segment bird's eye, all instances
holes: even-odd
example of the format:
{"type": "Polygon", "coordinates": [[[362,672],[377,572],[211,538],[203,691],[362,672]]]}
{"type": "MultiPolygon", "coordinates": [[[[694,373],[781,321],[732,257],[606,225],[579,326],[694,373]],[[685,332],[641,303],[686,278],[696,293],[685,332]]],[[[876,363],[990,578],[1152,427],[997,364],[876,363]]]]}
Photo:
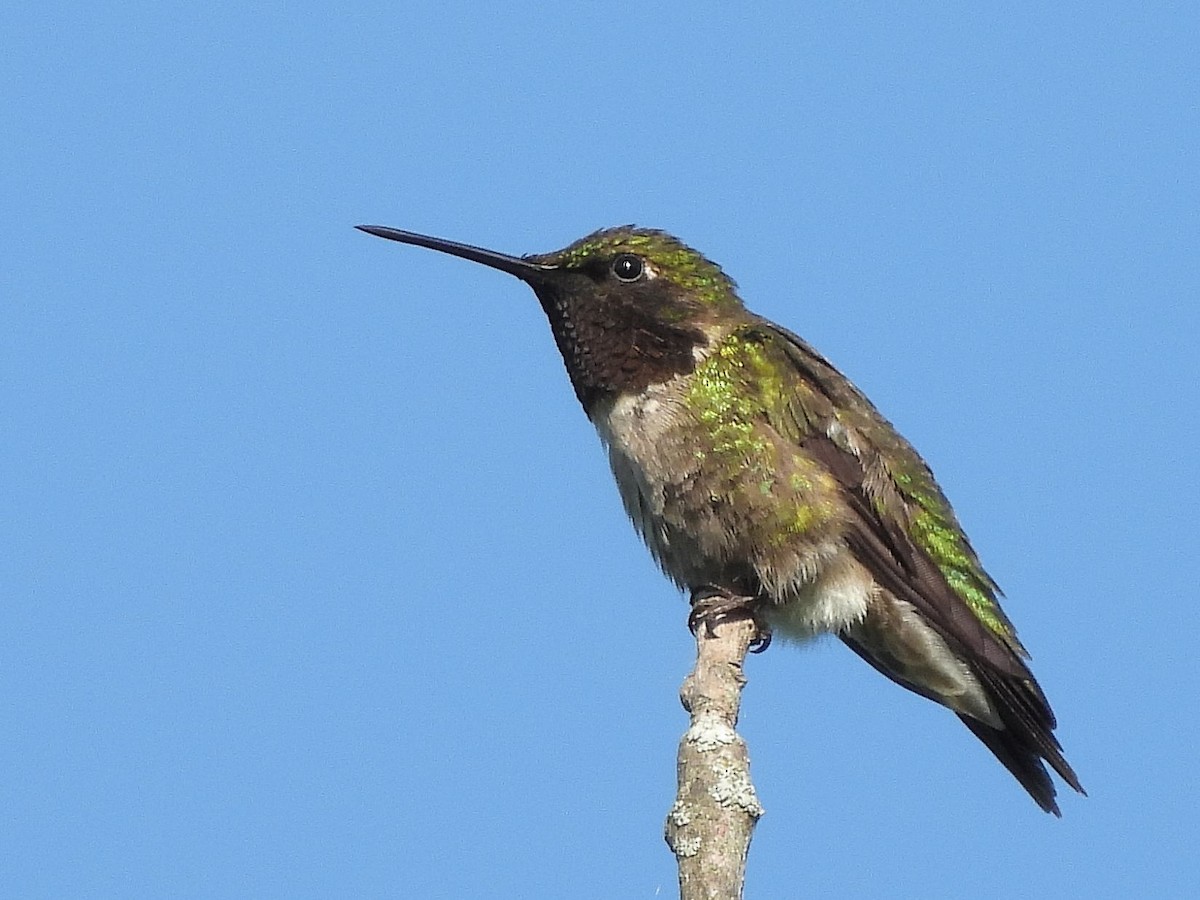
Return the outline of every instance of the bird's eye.
{"type": "Polygon", "coordinates": [[[644,269],[642,259],[633,254],[626,253],[616,257],[612,264],[612,270],[617,279],[623,282],[634,282],[642,276],[644,269]]]}

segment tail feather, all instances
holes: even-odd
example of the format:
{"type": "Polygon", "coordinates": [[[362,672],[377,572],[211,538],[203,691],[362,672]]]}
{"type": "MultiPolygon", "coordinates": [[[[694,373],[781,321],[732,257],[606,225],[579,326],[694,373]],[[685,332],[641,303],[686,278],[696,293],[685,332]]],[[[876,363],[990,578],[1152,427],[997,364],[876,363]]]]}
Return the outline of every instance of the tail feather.
{"type": "MultiPolygon", "coordinates": [[[[1044,811],[1062,817],[1056,799],[1056,787],[1044,765],[1043,760],[1072,788],[1082,794],[1087,795],[1075,773],[1064,757],[1061,745],[1052,733],[1056,723],[1054,715],[1041,689],[1032,677],[1019,677],[997,670],[981,660],[970,668],[983,687],[1003,727],[996,727],[966,714],[958,713],[960,719],[1012,774],[1044,811]]],[[[936,702],[944,702],[936,693],[904,677],[892,667],[883,664],[851,634],[841,634],[842,640],[862,658],[890,679],[912,691],[936,702]]]]}
{"type": "Polygon", "coordinates": [[[1050,776],[1037,754],[1033,753],[1008,729],[995,729],[968,716],[959,714],[959,718],[988,748],[1022,785],[1042,810],[1061,818],[1061,811],[1055,799],[1057,792],[1050,776]]]}
{"type": "Polygon", "coordinates": [[[1053,733],[1055,718],[1039,687],[1033,679],[1018,679],[983,666],[973,667],[976,675],[984,685],[1004,724],[1001,730],[965,715],[958,716],[1017,779],[1044,811],[1062,816],[1056,801],[1056,789],[1043,764],[1043,759],[1072,788],[1081,794],[1087,795],[1075,773],[1064,757],[1061,745],[1053,733]]]}

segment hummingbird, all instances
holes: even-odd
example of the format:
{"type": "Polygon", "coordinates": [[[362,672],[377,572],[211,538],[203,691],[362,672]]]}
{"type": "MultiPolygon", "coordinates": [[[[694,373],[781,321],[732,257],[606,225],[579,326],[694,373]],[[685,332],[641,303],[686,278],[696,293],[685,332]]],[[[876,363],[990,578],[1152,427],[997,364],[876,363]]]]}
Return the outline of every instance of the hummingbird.
{"type": "Polygon", "coordinates": [[[513,275],[531,287],[546,316],[576,396],[605,446],[625,511],[663,573],[690,595],[692,631],[745,615],[758,627],[754,650],[764,650],[773,633],[797,642],[832,633],[872,667],[903,687],[950,709],[1016,778],[1042,810],[1061,816],[1047,763],[1072,789],[1085,793],[1054,734],[1056,718],[1028,663],[1029,655],[999,603],[1000,590],[983,566],[926,462],[855,385],[801,337],[746,309],[731,278],[714,262],[664,231],[627,226],[602,229],[554,252],[519,257],[398,229],[364,225],[357,228],[374,236],[447,253],[513,275]]]}

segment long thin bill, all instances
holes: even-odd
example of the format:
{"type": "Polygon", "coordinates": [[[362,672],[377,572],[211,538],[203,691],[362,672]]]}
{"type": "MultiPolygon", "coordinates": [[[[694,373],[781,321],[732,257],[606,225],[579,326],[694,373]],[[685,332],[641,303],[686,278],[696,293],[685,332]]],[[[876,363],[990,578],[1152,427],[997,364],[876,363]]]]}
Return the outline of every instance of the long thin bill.
{"type": "Polygon", "coordinates": [[[357,229],[372,235],[399,242],[435,250],[488,266],[515,276],[526,281],[536,280],[544,273],[554,271],[554,267],[536,264],[520,258],[469,245],[420,234],[383,226],[359,225],[357,229]]]}

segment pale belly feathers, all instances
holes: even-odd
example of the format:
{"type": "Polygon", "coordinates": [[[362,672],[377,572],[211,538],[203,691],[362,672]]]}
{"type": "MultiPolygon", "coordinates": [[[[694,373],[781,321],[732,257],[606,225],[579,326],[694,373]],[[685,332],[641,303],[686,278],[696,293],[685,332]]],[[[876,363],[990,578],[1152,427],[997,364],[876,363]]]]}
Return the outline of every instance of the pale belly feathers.
{"type": "Polygon", "coordinates": [[[820,633],[839,632],[861,622],[877,589],[869,573],[856,561],[837,534],[818,540],[796,541],[794,547],[782,548],[753,534],[756,524],[748,515],[702,485],[711,478],[701,476],[702,451],[696,439],[700,427],[684,403],[686,380],[677,378],[640,393],[600,404],[591,417],[605,446],[626,512],[663,571],[684,590],[709,585],[725,587],[751,579],[761,585],[771,602],[763,613],[780,636],[803,640],[820,633]]]}
{"type": "Polygon", "coordinates": [[[882,590],[835,530],[818,540],[808,534],[782,546],[755,530],[760,521],[701,486],[713,480],[699,471],[704,456],[696,440],[701,428],[684,403],[686,381],[677,378],[637,394],[602,403],[593,411],[592,420],[606,448],[624,507],[661,569],[682,589],[756,583],[768,601],[761,612],[777,637],[798,642],[829,633],[848,636],[907,684],[955,710],[994,724],[999,721],[978,681],[941,638],[911,607],[882,590]]]}

